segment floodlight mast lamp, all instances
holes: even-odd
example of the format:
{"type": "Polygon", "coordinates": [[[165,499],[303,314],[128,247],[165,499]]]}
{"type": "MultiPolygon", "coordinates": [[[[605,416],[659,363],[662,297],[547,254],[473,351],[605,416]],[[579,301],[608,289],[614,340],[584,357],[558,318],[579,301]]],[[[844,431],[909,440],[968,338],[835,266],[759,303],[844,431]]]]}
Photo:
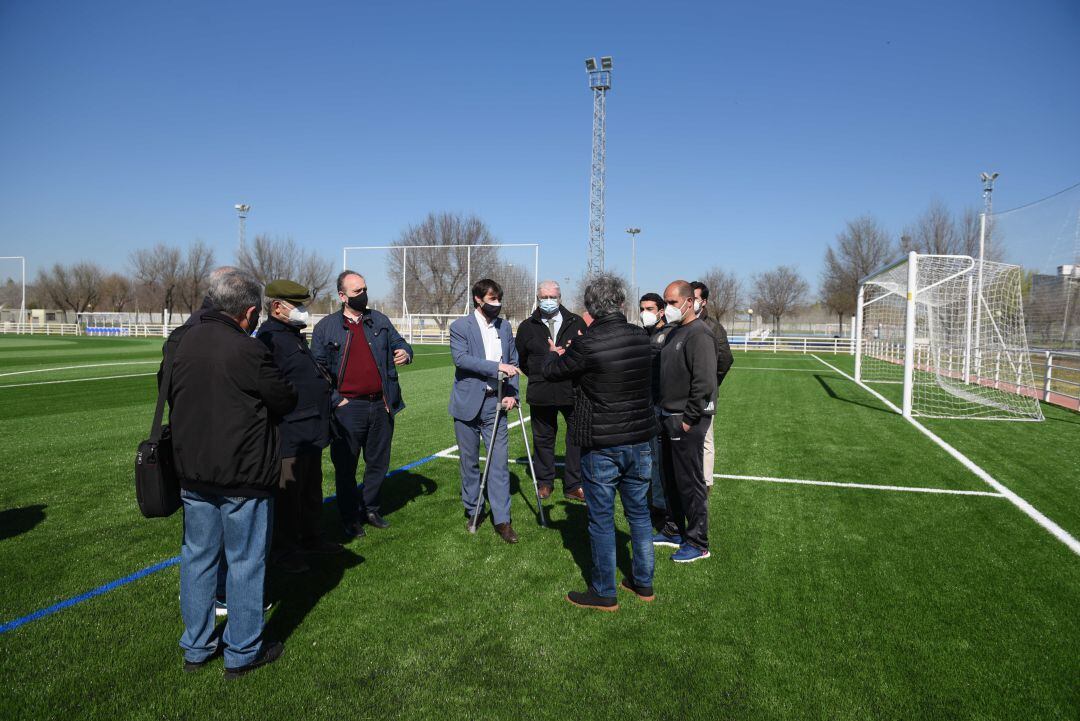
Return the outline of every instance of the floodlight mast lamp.
{"type": "MultiPolygon", "coordinates": [[[[977,287],[975,291],[975,310],[974,341],[969,352],[974,355],[976,377],[981,368],[981,355],[980,342],[983,290],[983,263],[985,256],[985,247],[988,225],[992,211],[992,195],[994,182],[999,176],[999,172],[982,172],[980,176],[983,186],[984,212],[980,215],[979,238],[979,250],[977,280],[977,287]]],[[[971,358],[968,362],[970,367],[971,358]]]]}
{"type": "Polygon", "coordinates": [[[626,233],[630,235],[632,244],[631,253],[631,284],[633,296],[636,303],[638,296],[638,287],[636,281],[636,235],[642,232],[640,228],[631,227],[626,229],[626,233]]]}
{"type": "Polygon", "coordinates": [[[596,58],[587,58],[585,62],[590,88],[593,92],[593,125],[590,188],[590,209],[587,275],[593,275],[604,271],[605,237],[605,207],[606,143],[606,93],[611,87],[613,61],[611,56],[602,56],[598,64],[596,58]]]}
{"type": "Polygon", "coordinates": [[[238,258],[243,254],[245,247],[245,223],[247,214],[251,209],[251,205],[240,203],[233,206],[237,213],[238,219],[239,245],[238,258]]]}
{"type": "Polygon", "coordinates": [[[19,260],[21,265],[21,289],[20,312],[19,319],[17,323],[17,332],[21,331],[22,325],[25,321],[26,303],[26,260],[25,256],[2,256],[0,260],[19,260]]]}

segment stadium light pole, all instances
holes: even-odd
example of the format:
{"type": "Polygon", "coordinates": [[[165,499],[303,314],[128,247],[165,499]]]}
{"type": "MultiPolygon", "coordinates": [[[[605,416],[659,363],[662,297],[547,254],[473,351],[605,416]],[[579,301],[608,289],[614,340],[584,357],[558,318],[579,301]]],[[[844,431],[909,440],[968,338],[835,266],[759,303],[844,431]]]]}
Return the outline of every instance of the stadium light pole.
{"type": "Polygon", "coordinates": [[[604,271],[605,238],[605,188],[606,166],[606,92],[611,89],[613,60],[611,56],[602,56],[598,61],[592,57],[585,59],[586,70],[589,77],[589,86],[593,93],[593,114],[590,197],[589,239],[587,265],[587,275],[593,275],[604,271]]]}
{"type": "Polygon", "coordinates": [[[630,235],[632,244],[631,257],[632,264],[631,275],[631,286],[633,290],[634,300],[637,303],[638,293],[638,287],[636,281],[636,235],[642,232],[640,228],[631,227],[626,229],[626,233],[630,235]]]}
{"type": "Polygon", "coordinates": [[[3,256],[0,260],[19,260],[21,264],[21,291],[20,312],[19,319],[16,330],[17,333],[21,331],[21,327],[25,320],[26,302],[26,260],[25,256],[3,256]]]}
{"type": "Polygon", "coordinates": [[[979,252],[976,295],[975,296],[975,313],[974,336],[971,352],[974,356],[975,364],[975,375],[977,380],[981,371],[981,320],[983,299],[985,244],[990,213],[992,212],[992,195],[994,182],[999,176],[999,172],[982,172],[980,177],[983,185],[984,210],[980,217],[979,238],[979,252]]]}
{"type": "Polygon", "coordinates": [[[748,351],[750,337],[752,333],[753,329],[753,316],[754,312],[752,308],[747,308],[748,318],[748,330],[746,336],[744,340],[744,351],[748,351]]]}
{"type": "Polygon", "coordinates": [[[234,208],[237,212],[238,220],[239,244],[238,259],[243,254],[245,247],[245,223],[247,214],[251,209],[251,205],[242,203],[234,204],[234,208]]]}

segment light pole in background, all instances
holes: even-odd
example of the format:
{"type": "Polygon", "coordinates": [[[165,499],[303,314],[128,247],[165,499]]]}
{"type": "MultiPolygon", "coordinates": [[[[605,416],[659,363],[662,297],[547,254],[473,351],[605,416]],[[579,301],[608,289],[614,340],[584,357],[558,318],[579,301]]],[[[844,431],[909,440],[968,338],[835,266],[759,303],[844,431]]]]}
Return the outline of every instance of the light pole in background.
{"type": "Polygon", "coordinates": [[[641,232],[641,228],[627,228],[625,232],[630,235],[632,244],[631,259],[632,264],[631,271],[631,284],[633,295],[633,302],[638,303],[638,287],[636,281],[636,235],[641,232]]]}
{"type": "Polygon", "coordinates": [[[744,345],[744,350],[748,350],[750,337],[752,333],[753,329],[753,316],[754,312],[752,308],[747,308],[748,320],[748,329],[745,340],[744,345]]]}
{"type": "Polygon", "coordinates": [[[589,86],[593,93],[593,133],[590,181],[590,208],[587,271],[588,277],[604,271],[605,238],[605,186],[606,164],[606,92],[611,89],[613,61],[611,56],[602,56],[599,61],[591,57],[584,60],[589,78],[589,86]]]}
{"type": "Polygon", "coordinates": [[[238,259],[242,256],[245,248],[245,223],[247,214],[251,209],[251,205],[241,203],[234,205],[234,209],[237,211],[238,221],[239,242],[238,259]]]}
{"type": "Polygon", "coordinates": [[[24,256],[6,256],[0,258],[0,260],[19,260],[21,263],[21,290],[20,313],[16,332],[20,332],[22,325],[25,321],[26,301],[26,260],[24,256]]]}
{"type": "Polygon", "coordinates": [[[981,322],[983,298],[985,243],[992,210],[992,195],[994,182],[1000,175],[996,172],[982,172],[980,176],[983,184],[984,210],[980,217],[979,238],[979,251],[977,281],[977,286],[974,299],[975,309],[974,335],[971,346],[974,359],[976,378],[981,370],[981,322]]]}

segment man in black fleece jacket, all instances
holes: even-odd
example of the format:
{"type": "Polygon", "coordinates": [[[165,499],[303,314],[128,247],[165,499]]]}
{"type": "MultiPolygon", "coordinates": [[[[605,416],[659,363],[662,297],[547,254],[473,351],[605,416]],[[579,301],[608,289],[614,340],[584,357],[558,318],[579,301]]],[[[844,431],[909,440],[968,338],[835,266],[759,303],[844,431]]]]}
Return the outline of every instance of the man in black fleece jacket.
{"type": "Polygon", "coordinates": [[[693,290],[688,282],[680,280],[670,284],[665,291],[665,316],[669,324],[676,326],[668,334],[662,350],[660,367],[662,427],[661,435],[667,515],[664,527],[654,539],[654,544],[679,547],[671,559],[685,563],[708,558],[708,511],[703,459],[705,434],[715,411],[717,354],[715,339],[705,324],[696,318],[693,305],[693,290]]]}

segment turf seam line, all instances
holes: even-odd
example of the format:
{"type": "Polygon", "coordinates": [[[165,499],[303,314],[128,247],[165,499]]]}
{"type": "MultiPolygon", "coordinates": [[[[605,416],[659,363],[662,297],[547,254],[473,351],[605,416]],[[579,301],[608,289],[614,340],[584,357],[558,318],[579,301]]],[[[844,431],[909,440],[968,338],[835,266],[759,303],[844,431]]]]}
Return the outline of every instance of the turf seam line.
{"type": "Polygon", "coordinates": [[[72,383],[79,382],[128,378],[143,377],[156,375],[156,371],[147,373],[131,374],[100,377],[69,379],[62,380],[40,381],[24,383],[10,384],[0,384],[0,389],[26,387],[53,384],[72,383]]]}
{"type": "MultiPolygon", "coordinates": [[[[1027,501],[1001,483],[957,449],[942,439],[914,418],[904,419],[953,457],[973,473],[997,491],[1076,554],[1080,556],[1080,542],[1027,501]]],[[[820,362],[872,394],[899,414],[900,409],[874,390],[816,355],[810,354],[820,362]]]]}

